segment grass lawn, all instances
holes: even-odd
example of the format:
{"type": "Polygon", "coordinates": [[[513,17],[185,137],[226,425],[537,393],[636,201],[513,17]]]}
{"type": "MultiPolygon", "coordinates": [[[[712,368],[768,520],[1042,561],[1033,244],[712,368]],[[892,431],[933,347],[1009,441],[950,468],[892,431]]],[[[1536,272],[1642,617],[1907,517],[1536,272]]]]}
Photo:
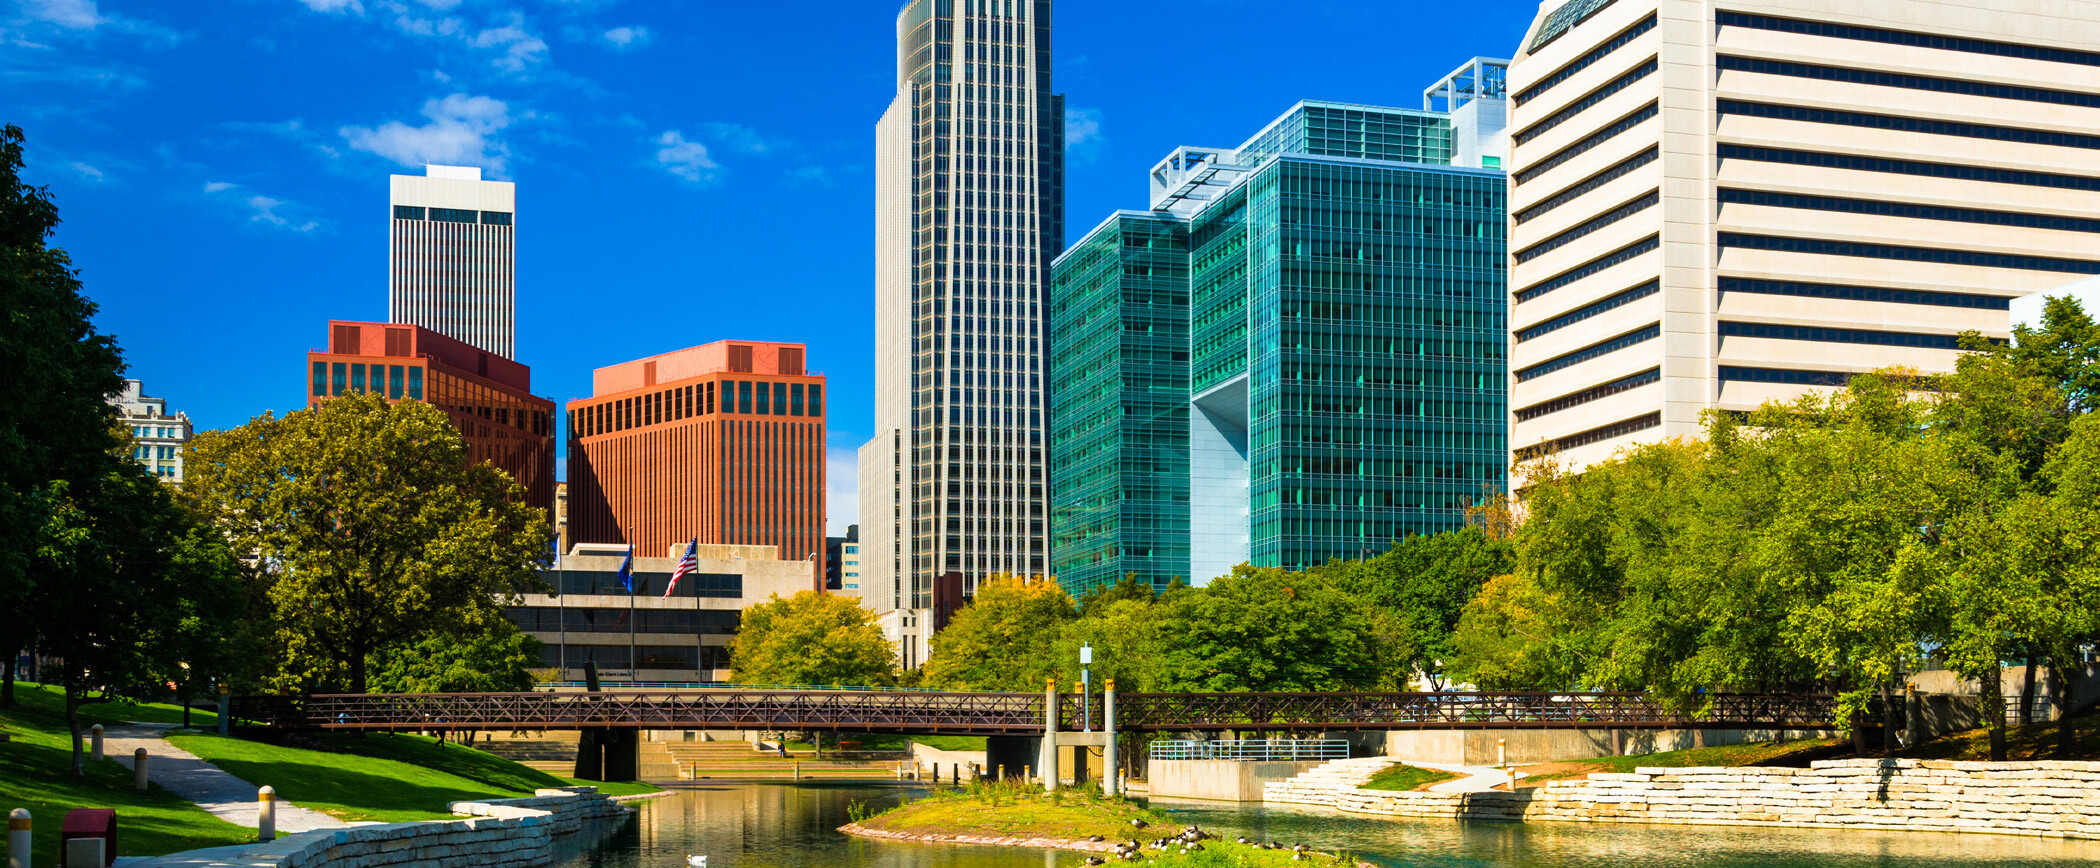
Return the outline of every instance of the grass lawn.
{"type": "MultiPolygon", "coordinates": [[[[2053,722],[2008,727],[2006,733],[2008,760],[2100,760],[2100,715],[2087,714],[2072,719],[2075,736],[2073,751],[2061,754],[2057,749],[2057,724],[2053,722]]],[[[1988,730],[1978,729],[1953,734],[1909,748],[1899,749],[1894,755],[1902,758],[1987,761],[1990,757],[1988,730]]]]}
{"type": "MultiPolygon", "coordinates": [[[[275,787],[282,799],[347,820],[395,822],[453,818],[445,808],[450,801],[528,797],[538,788],[578,785],[482,751],[417,735],[373,733],[360,738],[344,733],[327,733],[303,739],[309,747],[284,746],[209,734],[178,734],[170,740],[242,779],[275,787]]],[[[646,785],[588,784],[610,794],[655,791],[646,785]]]]}
{"type": "Polygon", "coordinates": [[[929,796],[859,821],[863,827],[903,833],[1057,838],[1078,841],[1098,834],[1108,841],[1138,840],[1145,845],[1145,865],[1160,868],[1273,868],[1295,865],[1351,865],[1355,862],[1326,854],[1309,854],[1304,861],[1294,861],[1289,850],[1265,850],[1224,840],[1201,841],[1204,850],[1183,854],[1177,848],[1164,852],[1149,848],[1152,841],[1182,831],[1179,823],[1129,802],[1107,798],[1097,790],[1064,790],[1054,794],[1012,783],[938,789],[929,796]],[[1133,818],[1145,821],[1149,826],[1141,830],[1130,825],[1133,818]]]}
{"type": "MultiPolygon", "coordinates": [[[[155,786],[144,794],[132,790],[132,772],[115,762],[90,763],[85,780],[70,776],[71,742],[65,728],[59,692],[18,683],[16,709],[0,709],[0,728],[8,731],[12,740],[0,744],[0,811],[26,807],[32,814],[34,865],[39,868],[58,865],[58,835],[65,811],[80,808],[114,808],[118,815],[120,856],[160,855],[190,849],[235,844],[253,840],[254,832],[218,819],[189,802],[155,786]]],[[[96,722],[115,724],[120,718],[106,715],[110,706],[98,704],[83,712],[83,726],[96,722]]],[[[171,706],[159,706],[159,710],[180,712],[171,706]]]]}
{"type": "Polygon", "coordinates": [[[986,737],[948,736],[914,736],[909,740],[938,750],[949,751],[986,751],[986,737]]]}
{"type": "Polygon", "coordinates": [[[1754,743],[1698,748],[1637,756],[1617,756],[1524,766],[1527,777],[1518,780],[1519,788],[1535,786],[1551,780],[1578,779],[1592,773],[1630,773],[1640,767],[1662,767],[1673,768],[1718,766],[1727,767],[1765,766],[1778,767],[1806,767],[1810,761],[1850,756],[1849,742],[1842,739],[1807,739],[1787,742],[1754,743]]]}
{"type": "Polygon", "coordinates": [[[1424,789],[1432,785],[1462,777],[1454,772],[1398,764],[1382,770],[1358,788],[1363,789],[1409,792],[1424,789]]]}

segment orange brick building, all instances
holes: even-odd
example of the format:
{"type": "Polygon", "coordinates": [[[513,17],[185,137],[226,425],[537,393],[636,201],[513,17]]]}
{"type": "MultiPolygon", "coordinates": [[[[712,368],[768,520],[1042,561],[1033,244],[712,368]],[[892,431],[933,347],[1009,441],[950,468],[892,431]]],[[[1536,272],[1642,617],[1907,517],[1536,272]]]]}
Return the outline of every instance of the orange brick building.
{"type": "Polygon", "coordinates": [[[419,326],[386,323],[330,321],[328,350],[308,353],[309,406],[345,392],[374,392],[393,400],[420,400],[442,409],[466,439],[470,461],[486,461],[505,471],[526,490],[526,503],[546,509],[552,519],[554,503],[554,401],[531,395],[529,367],[419,326]]]}
{"type": "Polygon", "coordinates": [[[595,370],[592,397],[569,402],[568,513],[571,543],[630,543],[638,556],[659,557],[697,537],[701,544],[776,545],[783,560],[809,559],[813,589],[821,590],[825,555],[825,378],[805,370],[805,346],[800,344],[721,341],[595,370]]]}

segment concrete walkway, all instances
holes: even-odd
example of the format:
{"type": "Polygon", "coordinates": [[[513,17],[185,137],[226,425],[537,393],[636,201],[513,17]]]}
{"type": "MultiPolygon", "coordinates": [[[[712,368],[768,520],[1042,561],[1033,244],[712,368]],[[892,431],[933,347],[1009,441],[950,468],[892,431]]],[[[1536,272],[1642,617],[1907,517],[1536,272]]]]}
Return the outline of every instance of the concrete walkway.
{"type": "MultiPolygon", "coordinates": [[[[1458,793],[1490,791],[1510,781],[1509,770],[1486,766],[1470,766],[1448,763],[1411,762],[1415,767],[1435,769],[1459,774],[1465,777],[1431,785],[1427,791],[1439,793],[1458,793]]],[[[1519,771],[1515,773],[1518,780],[1527,776],[1524,772],[1519,771]]]]}
{"type": "MultiPolygon", "coordinates": [[[[145,748],[149,754],[148,775],[151,782],[198,804],[201,808],[229,822],[251,828],[257,827],[257,785],[240,779],[163,739],[163,734],[172,724],[134,724],[105,730],[105,755],[131,769],[135,750],[145,748]]],[[[276,827],[279,834],[348,827],[350,823],[280,800],[276,804],[276,827]]]]}

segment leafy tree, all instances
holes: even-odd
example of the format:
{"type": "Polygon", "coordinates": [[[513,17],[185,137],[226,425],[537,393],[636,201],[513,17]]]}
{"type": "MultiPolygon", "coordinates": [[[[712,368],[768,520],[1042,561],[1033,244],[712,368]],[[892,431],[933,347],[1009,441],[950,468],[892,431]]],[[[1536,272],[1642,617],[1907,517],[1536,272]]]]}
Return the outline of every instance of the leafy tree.
{"type": "MultiPolygon", "coordinates": [[[[1151,583],[1138,581],[1135,573],[1127,574],[1112,585],[1097,587],[1082,595],[1077,602],[1079,614],[1084,618],[1119,601],[1130,600],[1150,602],[1158,596],[1159,592],[1151,583]]],[[[1176,586],[1181,586],[1177,580],[1176,586]]]]}
{"type": "Polygon", "coordinates": [[[120,446],[107,398],[122,389],[122,359],[113,338],[98,332],[91,321],[97,307],[85,298],[68,254],[47,244],[60,218],[47,189],[23,183],[24,136],[20,127],[0,127],[0,381],[8,384],[7,400],[0,401],[0,657],[0,706],[12,705],[17,652],[32,646],[42,613],[29,604],[37,591],[39,534],[54,514],[73,509],[53,487],[57,480],[98,480],[106,470],[107,452],[120,446]]]}
{"type": "Polygon", "coordinates": [[[520,692],[532,689],[536,681],[530,670],[539,666],[542,643],[499,616],[457,637],[432,637],[379,651],[369,665],[373,691],[395,693],[520,692]]]}
{"type": "Polygon", "coordinates": [[[1512,547],[1506,541],[1494,539],[1478,527],[1458,531],[1407,537],[1394,543],[1389,552],[1361,561],[1335,561],[1314,570],[1330,576],[1338,587],[1376,609],[1379,646],[1387,660],[1383,687],[1405,689],[1418,672],[1437,690],[1445,683],[1443,665],[1455,655],[1452,639],[1465,606],[1490,578],[1508,573],[1513,567],[1512,547]]]}
{"type": "Polygon", "coordinates": [[[746,684],[879,686],[894,683],[896,676],[895,652],[876,625],[872,614],[851,597],[802,591],[785,600],[777,596],[745,610],[729,650],[736,679],[746,684]]]}
{"type": "Polygon", "coordinates": [[[1080,682],[1079,648],[1090,644],[1094,651],[1091,673],[1097,691],[1109,679],[1114,679],[1120,691],[1146,692],[1166,689],[1162,665],[1163,637],[1160,620],[1165,601],[1193,591],[1181,588],[1165,598],[1152,596],[1148,586],[1139,585],[1147,590],[1143,596],[1127,595],[1104,602],[1096,595],[1090,595],[1083,616],[1065,625],[1051,651],[1050,661],[1060,683],[1076,690],[1080,682]]]}
{"type": "Polygon", "coordinates": [[[1375,685],[1379,672],[1363,663],[1371,657],[1373,638],[1369,619],[1360,606],[1324,575],[1242,565],[1203,588],[1171,596],[1160,606],[1161,686],[1164,690],[1200,692],[1270,691],[1333,691],[1375,685]]]}
{"type": "Polygon", "coordinates": [[[391,404],[378,395],[346,395],[276,419],[267,413],[240,427],[201,435],[192,442],[184,483],[238,551],[256,552],[268,573],[267,589],[283,666],[271,681],[287,690],[334,684],[353,692],[367,692],[374,654],[430,639],[476,635],[506,601],[538,585],[533,572],[545,564],[551,532],[545,511],[519,503],[523,490],[502,471],[486,463],[468,463],[465,443],[441,410],[417,400],[391,404]]]}
{"type": "Polygon", "coordinates": [[[1050,676],[1062,670],[1056,655],[1060,634],[1078,615],[1073,601],[1056,582],[1045,578],[1027,579],[1010,576],[995,576],[979,582],[974,600],[956,612],[932,643],[931,652],[923,667],[922,680],[927,686],[958,690],[1000,690],[1025,691],[1042,689],[1050,676]]]}

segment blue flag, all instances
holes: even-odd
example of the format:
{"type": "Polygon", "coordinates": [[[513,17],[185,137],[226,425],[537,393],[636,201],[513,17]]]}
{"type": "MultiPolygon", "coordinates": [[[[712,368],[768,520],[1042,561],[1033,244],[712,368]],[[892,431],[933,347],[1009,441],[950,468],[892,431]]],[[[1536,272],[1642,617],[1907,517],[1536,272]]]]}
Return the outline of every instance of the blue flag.
{"type": "Polygon", "coordinates": [[[628,593],[632,595],[634,591],[633,580],[632,546],[629,546],[625,559],[618,571],[617,576],[628,593]]]}

